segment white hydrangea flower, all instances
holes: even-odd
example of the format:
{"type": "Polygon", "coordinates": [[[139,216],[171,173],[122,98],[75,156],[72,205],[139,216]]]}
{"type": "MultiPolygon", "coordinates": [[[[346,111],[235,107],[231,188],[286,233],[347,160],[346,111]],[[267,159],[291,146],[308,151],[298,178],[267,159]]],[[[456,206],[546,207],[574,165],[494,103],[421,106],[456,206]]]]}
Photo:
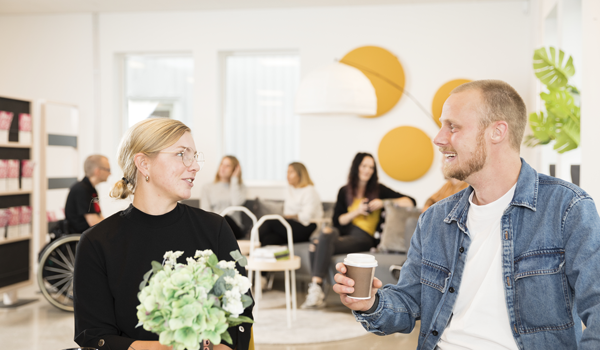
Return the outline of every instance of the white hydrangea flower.
{"type": "Polygon", "coordinates": [[[194,257],[194,258],[203,257],[208,257],[213,254],[212,250],[208,249],[207,249],[203,251],[199,250],[196,250],[194,257]]]}
{"type": "Polygon", "coordinates": [[[168,251],[164,254],[163,258],[165,259],[165,263],[170,265],[173,266],[176,264],[177,258],[179,258],[182,254],[183,256],[183,251],[178,251],[174,252],[172,251],[168,251]]]}
{"type": "Polygon", "coordinates": [[[232,284],[239,288],[241,294],[245,294],[250,288],[251,284],[250,280],[246,277],[238,273],[237,273],[232,284]]]}
{"type": "Polygon", "coordinates": [[[235,265],[236,266],[234,261],[226,261],[222,260],[218,262],[218,266],[222,269],[235,269],[235,265]]]}
{"type": "Polygon", "coordinates": [[[242,314],[244,309],[242,304],[240,291],[236,286],[232,290],[226,291],[223,297],[224,302],[223,309],[231,313],[233,317],[237,317],[242,314]]]}

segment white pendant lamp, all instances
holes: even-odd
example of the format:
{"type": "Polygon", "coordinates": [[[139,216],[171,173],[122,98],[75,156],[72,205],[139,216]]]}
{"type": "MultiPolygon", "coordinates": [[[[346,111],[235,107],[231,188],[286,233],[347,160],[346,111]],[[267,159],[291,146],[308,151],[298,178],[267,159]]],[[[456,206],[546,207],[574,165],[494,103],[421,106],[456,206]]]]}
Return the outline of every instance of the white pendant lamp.
{"type": "Polygon", "coordinates": [[[358,69],[342,63],[334,63],[312,71],[302,80],[296,96],[295,107],[295,114],[343,115],[371,116],[377,114],[377,100],[374,88],[369,79],[358,69]]]}

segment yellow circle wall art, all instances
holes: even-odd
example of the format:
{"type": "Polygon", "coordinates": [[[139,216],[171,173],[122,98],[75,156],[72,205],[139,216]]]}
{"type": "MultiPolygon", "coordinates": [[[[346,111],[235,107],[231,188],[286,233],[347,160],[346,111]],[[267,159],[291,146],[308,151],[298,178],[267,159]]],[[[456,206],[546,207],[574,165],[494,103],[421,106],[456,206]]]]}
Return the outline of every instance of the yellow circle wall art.
{"type": "Polygon", "coordinates": [[[377,100],[377,114],[365,118],[371,118],[378,117],[388,112],[395,106],[402,96],[405,83],[405,76],[403,68],[397,57],[387,50],[380,47],[372,46],[364,46],[351,51],[342,58],[340,62],[356,68],[362,71],[368,78],[375,89],[377,100]]]}
{"type": "Polygon", "coordinates": [[[380,164],[384,172],[391,177],[397,180],[406,182],[417,180],[427,173],[433,163],[434,157],[434,149],[432,141],[428,135],[418,128],[409,126],[401,126],[390,131],[384,136],[379,145],[378,156],[380,164]]]}
{"type": "Polygon", "coordinates": [[[448,82],[444,84],[439,88],[434,96],[432,103],[432,115],[435,123],[441,128],[440,116],[441,117],[443,105],[449,96],[452,91],[457,87],[465,83],[471,82],[471,80],[465,79],[456,79],[448,82]]]}

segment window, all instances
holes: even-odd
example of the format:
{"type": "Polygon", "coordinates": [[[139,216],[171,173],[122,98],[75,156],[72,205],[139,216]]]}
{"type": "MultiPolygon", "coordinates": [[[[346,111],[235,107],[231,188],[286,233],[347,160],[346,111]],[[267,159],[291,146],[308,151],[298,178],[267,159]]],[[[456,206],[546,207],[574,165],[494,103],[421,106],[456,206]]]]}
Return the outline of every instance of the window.
{"type": "Polygon", "coordinates": [[[188,124],[192,119],[192,101],[194,65],[192,56],[152,55],[125,55],[125,62],[125,127],[128,128],[138,122],[149,117],[164,117],[176,119],[188,124]]]}
{"type": "Polygon", "coordinates": [[[299,116],[294,114],[294,99],[300,78],[300,60],[298,54],[286,53],[265,54],[233,53],[222,54],[224,73],[223,126],[224,152],[237,157],[242,164],[244,180],[255,181],[284,181],[286,177],[287,165],[291,162],[298,160],[299,150],[299,116]]]}

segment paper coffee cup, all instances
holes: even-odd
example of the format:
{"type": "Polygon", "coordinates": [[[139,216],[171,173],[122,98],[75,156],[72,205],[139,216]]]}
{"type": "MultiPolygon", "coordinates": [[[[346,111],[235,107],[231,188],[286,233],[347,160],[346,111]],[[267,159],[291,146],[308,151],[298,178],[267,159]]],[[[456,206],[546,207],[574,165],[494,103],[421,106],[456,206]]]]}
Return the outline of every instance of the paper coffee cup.
{"type": "Polygon", "coordinates": [[[374,256],[367,254],[348,254],[344,261],[347,271],[345,276],[355,281],[354,288],[354,292],[347,295],[350,297],[356,299],[370,299],[375,270],[377,262],[374,256]]]}

